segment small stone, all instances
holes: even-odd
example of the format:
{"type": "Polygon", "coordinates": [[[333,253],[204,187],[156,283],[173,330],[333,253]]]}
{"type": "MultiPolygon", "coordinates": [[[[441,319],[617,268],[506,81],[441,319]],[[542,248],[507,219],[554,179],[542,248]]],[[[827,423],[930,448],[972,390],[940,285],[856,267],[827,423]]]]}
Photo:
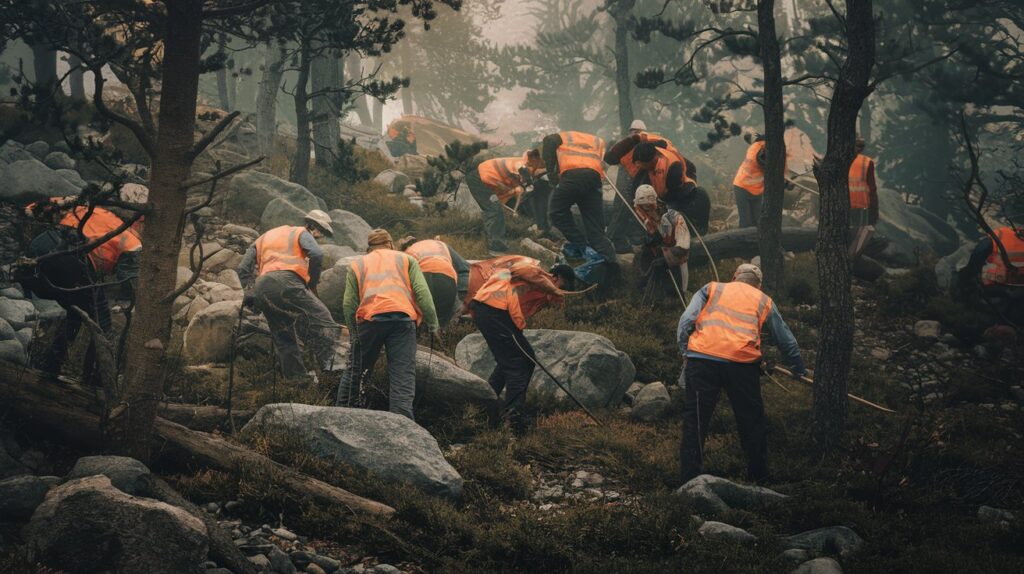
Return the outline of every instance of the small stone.
{"type": "Polygon", "coordinates": [[[42,502],[50,488],[48,484],[38,477],[31,475],[24,475],[10,478],[0,481],[0,517],[21,519],[30,517],[35,510],[42,502]]]}
{"type": "Polygon", "coordinates": [[[36,142],[26,145],[24,149],[37,157],[37,158],[42,159],[46,157],[50,150],[50,145],[43,141],[36,141],[36,142]]]}
{"type": "Polygon", "coordinates": [[[396,567],[389,564],[379,564],[373,568],[374,574],[401,574],[401,571],[396,567]]]}
{"type": "Polygon", "coordinates": [[[832,558],[825,557],[818,558],[805,562],[795,569],[791,574],[843,574],[842,568],[838,562],[832,558]]]}
{"type": "Polygon", "coordinates": [[[0,290],[0,297],[4,297],[10,299],[24,299],[24,294],[20,287],[16,286],[11,286],[1,289],[0,290]]]}
{"type": "Polygon", "coordinates": [[[782,553],[782,557],[785,559],[795,563],[802,563],[807,561],[810,557],[809,553],[805,550],[801,549],[788,549],[782,553]]]}
{"type": "Polygon", "coordinates": [[[291,560],[297,567],[302,568],[306,567],[311,561],[311,553],[306,551],[301,550],[292,551],[289,555],[291,560]]]}
{"type": "Polygon", "coordinates": [[[941,326],[938,321],[930,320],[922,320],[915,323],[913,329],[914,335],[920,338],[937,339],[941,336],[941,326]]]}
{"type": "Polygon", "coordinates": [[[1008,525],[1015,520],[1015,516],[1011,511],[982,505],[979,509],[977,515],[980,522],[987,524],[993,524],[1008,525]]]}
{"type": "Polygon", "coordinates": [[[296,567],[292,562],[288,554],[286,554],[281,550],[275,546],[273,546],[269,554],[270,561],[272,570],[279,574],[296,574],[296,567]]]}
{"type": "Polygon", "coordinates": [[[211,502],[204,506],[205,511],[211,514],[216,514],[220,507],[217,502],[211,502]]]}
{"type": "Polygon", "coordinates": [[[882,361],[887,361],[891,356],[891,352],[885,349],[879,348],[873,348],[871,351],[871,355],[874,359],[882,361]]]}
{"type": "Polygon", "coordinates": [[[239,546],[239,550],[250,557],[269,553],[275,547],[269,543],[259,544],[261,543],[254,543],[250,540],[239,546]]]}
{"type": "Polygon", "coordinates": [[[305,571],[308,574],[327,574],[324,569],[314,563],[306,564],[305,571]]]}
{"type": "Polygon", "coordinates": [[[321,568],[329,574],[331,574],[341,567],[341,563],[340,561],[327,556],[317,555],[310,555],[311,563],[315,564],[321,568]]]}
{"type": "Polygon", "coordinates": [[[214,567],[214,568],[206,570],[206,574],[234,574],[230,569],[218,567],[214,567]]]}
{"type": "Polygon", "coordinates": [[[785,538],[783,542],[786,548],[797,548],[806,550],[813,555],[836,555],[844,557],[855,553],[863,543],[863,539],[850,528],[843,526],[832,526],[808,531],[785,538]]]}
{"type": "Polygon", "coordinates": [[[272,531],[274,535],[284,540],[290,541],[294,541],[298,539],[298,536],[290,531],[284,528],[277,528],[272,531]]]}
{"type": "Polygon", "coordinates": [[[239,509],[242,505],[242,501],[232,500],[234,501],[229,501],[223,506],[226,511],[232,512],[239,509]]]}
{"type": "Polygon", "coordinates": [[[247,559],[258,567],[262,569],[266,569],[270,568],[270,560],[265,556],[261,554],[250,556],[247,559]]]}
{"type": "Polygon", "coordinates": [[[725,523],[713,521],[706,521],[698,530],[698,534],[709,539],[733,542],[744,544],[749,544],[758,540],[755,536],[744,530],[725,523]]]}

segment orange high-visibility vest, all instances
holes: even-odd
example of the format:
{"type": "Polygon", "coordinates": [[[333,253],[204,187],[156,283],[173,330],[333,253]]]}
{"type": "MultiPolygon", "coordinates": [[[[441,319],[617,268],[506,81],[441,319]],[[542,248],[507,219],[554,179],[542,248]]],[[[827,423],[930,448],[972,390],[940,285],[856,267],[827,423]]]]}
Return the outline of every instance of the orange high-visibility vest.
{"type": "Polygon", "coordinates": [[[657,151],[655,167],[647,172],[648,178],[658,197],[664,199],[668,191],[667,184],[667,173],[672,164],[678,163],[681,165],[682,177],[684,183],[695,183],[687,175],[685,161],[681,157],[659,148],[657,151]]]}
{"type": "Polygon", "coordinates": [[[728,283],[710,282],[707,302],[696,320],[695,329],[688,342],[688,350],[734,362],[751,363],[759,361],[761,357],[760,342],[761,329],[772,307],[772,299],[757,288],[745,283],[735,281],[728,283]]]}
{"type": "Polygon", "coordinates": [[[870,190],[867,179],[869,168],[874,160],[862,154],[858,154],[850,166],[848,181],[851,205],[852,209],[867,209],[870,205],[870,190]]]}
{"type": "Polygon", "coordinates": [[[559,174],[572,169],[593,169],[603,176],[603,158],[605,151],[605,141],[597,136],[581,132],[567,131],[559,134],[563,143],[557,150],[557,157],[559,165],[559,174]]]}
{"type": "Polygon", "coordinates": [[[422,272],[443,274],[457,281],[457,275],[448,246],[443,241],[433,240],[421,240],[408,247],[405,252],[415,258],[419,263],[422,272]]]}
{"type": "MultiPolygon", "coordinates": [[[[641,132],[641,142],[651,141],[650,142],[664,141],[668,146],[665,148],[660,148],[672,155],[678,156],[681,161],[683,156],[670,140],[657,134],[648,132],[641,132]]],[[[621,158],[619,164],[628,172],[630,176],[635,177],[640,170],[633,159],[633,150],[631,150],[621,158]]]]}
{"type": "Polygon", "coordinates": [[[762,168],[758,163],[757,156],[765,146],[765,140],[754,142],[747,150],[745,158],[741,164],[733,180],[733,185],[744,189],[754,195],[762,195],[764,191],[764,172],[762,168]]]}
{"type": "MultiPolygon", "coordinates": [[[[142,242],[135,229],[129,228],[90,251],[88,255],[95,269],[103,273],[108,273],[112,272],[121,254],[142,249],[142,242]]],[[[92,241],[102,237],[122,226],[125,222],[115,214],[101,207],[93,207],[92,214],[88,216],[81,231],[87,240],[92,241]]],[[[59,224],[77,229],[82,220],[86,218],[89,210],[88,206],[77,206],[63,217],[59,224]]]]}
{"type": "Polygon", "coordinates": [[[1024,239],[1017,235],[1013,228],[1009,226],[995,229],[992,250],[982,269],[981,277],[984,285],[1024,286],[1024,239]],[[1007,268],[1000,253],[996,239],[1001,243],[1006,251],[1012,268],[1007,268]]]}
{"type": "Polygon", "coordinates": [[[351,272],[356,273],[359,289],[360,304],[356,313],[356,321],[367,321],[382,313],[403,312],[419,324],[423,315],[415,302],[409,272],[409,268],[412,258],[404,253],[387,249],[377,249],[357,259],[351,265],[351,272]]]}
{"type": "Polygon", "coordinates": [[[519,264],[527,264],[539,266],[541,261],[526,256],[516,255],[506,255],[477,262],[470,265],[470,271],[467,295],[465,299],[467,302],[473,298],[483,284],[499,269],[511,269],[512,266],[519,264]]]}
{"type": "MultiPolygon", "coordinates": [[[[520,329],[526,329],[526,320],[550,302],[559,298],[543,292],[526,282],[515,278],[512,269],[501,268],[497,270],[479,289],[473,297],[474,300],[500,310],[506,310],[516,326],[520,329]]],[[[553,282],[554,277],[542,272],[553,282]]],[[[517,264],[512,267],[517,267],[524,264],[517,264]]]]}
{"type": "Polygon", "coordinates": [[[515,191],[521,184],[518,173],[520,168],[527,164],[522,158],[507,157],[491,159],[483,162],[477,167],[482,182],[495,193],[499,200],[503,203],[513,196],[515,191]]]}
{"type": "Polygon", "coordinates": [[[300,276],[307,285],[310,279],[308,258],[301,248],[300,243],[300,235],[305,231],[305,227],[291,226],[280,226],[265,233],[257,239],[255,244],[257,253],[257,275],[261,276],[274,271],[291,271],[300,276]]]}

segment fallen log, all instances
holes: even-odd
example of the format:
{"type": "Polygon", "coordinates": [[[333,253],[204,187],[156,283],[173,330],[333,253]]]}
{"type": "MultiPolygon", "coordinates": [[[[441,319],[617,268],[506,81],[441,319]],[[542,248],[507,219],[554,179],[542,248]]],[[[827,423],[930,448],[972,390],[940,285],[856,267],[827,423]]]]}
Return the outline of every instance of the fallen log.
{"type": "MultiPolygon", "coordinates": [[[[702,236],[705,243],[712,256],[718,261],[725,259],[736,258],[750,259],[760,254],[758,231],[756,227],[732,229],[702,236]]],[[[810,251],[814,249],[817,237],[817,228],[787,226],[782,228],[781,240],[783,249],[787,251],[800,252],[810,251]]],[[[708,260],[707,254],[692,240],[689,261],[691,265],[702,265],[707,264],[708,260]]],[[[724,274],[729,275],[732,271],[727,272],[723,270],[724,274]]]]}
{"type": "MultiPolygon", "coordinates": [[[[226,428],[227,418],[227,409],[211,405],[199,405],[180,403],[161,403],[158,412],[158,416],[196,431],[209,432],[226,428]]],[[[253,416],[254,412],[250,410],[233,410],[232,415],[236,426],[243,426],[253,416]]]]}
{"type": "MultiPolygon", "coordinates": [[[[154,426],[154,439],[158,445],[213,469],[236,474],[249,470],[257,469],[265,473],[272,482],[297,497],[310,499],[319,504],[344,506],[355,512],[388,517],[395,512],[392,507],[367,499],[294,470],[245,447],[230,442],[216,435],[194,431],[180,424],[158,417],[154,426]]],[[[74,441],[92,448],[102,448],[103,439],[100,427],[99,402],[95,390],[58,380],[51,375],[5,361],[0,361],[0,397],[6,399],[5,404],[25,417],[74,441]]]]}

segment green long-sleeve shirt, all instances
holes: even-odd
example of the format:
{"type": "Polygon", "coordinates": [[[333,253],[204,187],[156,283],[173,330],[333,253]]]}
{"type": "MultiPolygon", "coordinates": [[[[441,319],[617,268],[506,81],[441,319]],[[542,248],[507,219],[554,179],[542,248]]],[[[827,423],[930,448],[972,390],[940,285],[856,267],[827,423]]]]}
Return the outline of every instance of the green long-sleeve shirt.
{"type": "MultiPolygon", "coordinates": [[[[408,257],[409,265],[408,271],[415,302],[419,308],[428,327],[432,331],[439,330],[439,323],[429,288],[417,261],[413,257],[408,257]]],[[[360,291],[357,273],[349,272],[346,278],[346,286],[343,298],[343,312],[346,324],[352,333],[356,332],[356,314],[360,304],[360,291]]]]}

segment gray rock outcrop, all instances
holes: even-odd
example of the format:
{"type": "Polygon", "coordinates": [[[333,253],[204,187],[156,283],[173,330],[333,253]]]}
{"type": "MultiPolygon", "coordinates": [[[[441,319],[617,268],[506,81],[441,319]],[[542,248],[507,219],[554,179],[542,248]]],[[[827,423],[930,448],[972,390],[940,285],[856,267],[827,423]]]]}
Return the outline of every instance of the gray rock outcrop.
{"type": "Polygon", "coordinates": [[[699,512],[713,516],[726,512],[732,508],[747,510],[760,508],[783,501],[787,496],[770,489],[763,487],[741,485],[720,477],[704,474],[692,479],[678,489],[676,494],[683,494],[689,496],[699,512]]]}

